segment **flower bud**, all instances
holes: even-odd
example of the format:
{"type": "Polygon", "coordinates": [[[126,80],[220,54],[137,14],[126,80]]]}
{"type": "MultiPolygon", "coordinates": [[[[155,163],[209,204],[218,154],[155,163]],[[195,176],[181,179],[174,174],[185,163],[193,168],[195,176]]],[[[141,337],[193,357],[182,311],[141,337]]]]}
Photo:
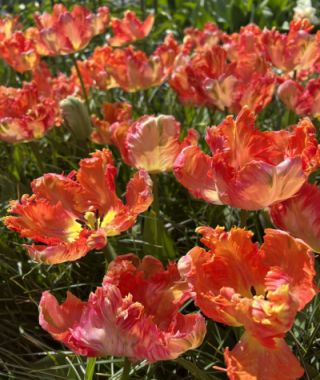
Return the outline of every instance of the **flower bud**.
{"type": "Polygon", "coordinates": [[[71,132],[74,137],[78,140],[86,140],[90,136],[92,129],[90,118],[86,106],[82,101],[72,95],[60,102],[60,106],[62,110],[63,119],[66,126],[71,132]]]}

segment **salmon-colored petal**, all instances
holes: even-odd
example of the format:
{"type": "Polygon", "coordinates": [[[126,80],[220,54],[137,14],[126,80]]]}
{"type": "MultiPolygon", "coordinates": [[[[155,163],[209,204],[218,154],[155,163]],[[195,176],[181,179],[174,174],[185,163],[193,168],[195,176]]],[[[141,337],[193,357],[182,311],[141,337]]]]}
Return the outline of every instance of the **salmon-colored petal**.
{"type": "Polygon", "coordinates": [[[10,210],[11,213],[18,216],[9,216],[4,219],[6,226],[20,233],[22,237],[27,237],[37,241],[49,244],[54,244],[62,241],[71,243],[77,240],[82,229],[81,224],[77,222],[75,217],[70,213],[64,209],[61,203],[51,204],[46,200],[35,196],[28,197],[27,195],[22,198],[20,202],[12,202],[10,210]]]}
{"type": "Polygon", "coordinates": [[[153,201],[152,186],[153,185],[150,177],[146,171],[140,170],[135,174],[129,182],[127,186],[126,195],[127,205],[132,213],[138,214],[146,211],[153,201]]]}
{"type": "Polygon", "coordinates": [[[34,260],[41,263],[46,264],[57,264],[69,261],[75,261],[84,256],[91,250],[96,249],[102,249],[106,244],[106,239],[105,234],[93,233],[83,230],[79,237],[76,241],[70,243],[62,242],[58,242],[57,244],[47,245],[39,245],[35,244],[29,245],[24,245],[30,257],[34,260]]]}
{"type": "Polygon", "coordinates": [[[296,299],[298,301],[300,310],[316,295],[317,289],[314,280],[315,275],[314,262],[314,258],[309,248],[300,239],[295,239],[285,232],[279,230],[267,229],[265,231],[264,244],[260,247],[263,255],[263,262],[270,267],[277,266],[281,267],[288,277],[290,285],[290,292],[296,299]]]}
{"type": "Polygon", "coordinates": [[[286,231],[295,237],[302,239],[307,244],[316,252],[320,252],[320,192],[317,186],[306,183],[297,194],[283,202],[273,205],[270,209],[270,214],[273,222],[278,228],[286,231]]]}
{"type": "Polygon", "coordinates": [[[39,197],[44,198],[52,204],[60,203],[64,209],[69,211],[76,216],[80,217],[81,213],[85,212],[86,206],[83,202],[82,191],[80,184],[73,180],[71,176],[66,176],[50,173],[48,173],[32,181],[31,185],[33,193],[39,197]]]}
{"type": "Polygon", "coordinates": [[[230,167],[226,167],[222,161],[215,163],[216,182],[219,196],[222,202],[236,207],[251,210],[255,210],[264,208],[276,202],[289,198],[299,191],[306,180],[306,177],[303,171],[301,158],[297,157],[285,160],[276,166],[261,162],[253,161],[245,166],[237,173],[232,174],[230,167]]]}
{"type": "Polygon", "coordinates": [[[184,35],[183,44],[184,50],[190,52],[194,49],[199,49],[214,46],[218,44],[222,36],[222,32],[217,25],[211,22],[207,22],[204,26],[202,30],[192,27],[186,28],[184,31],[184,35]]]}
{"type": "Polygon", "coordinates": [[[115,192],[115,183],[116,169],[114,165],[111,152],[106,149],[91,154],[91,158],[87,158],[80,161],[80,168],[77,174],[77,179],[85,192],[89,203],[91,205],[98,209],[101,215],[107,214],[109,210],[119,207],[120,201],[115,192]]]}
{"type": "Polygon", "coordinates": [[[132,123],[133,122],[125,121],[124,122],[116,123],[113,124],[111,130],[111,142],[116,146],[120,153],[122,159],[126,164],[131,165],[127,144],[126,142],[127,134],[132,123]]]}
{"type": "Polygon", "coordinates": [[[40,309],[39,322],[42,328],[49,332],[56,340],[63,341],[67,340],[70,334],[69,330],[73,325],[79,321],[85,305],[86,304],[69,292],[68,291],[66,300],[63,304],[59,305],[56,299],[49,291],[45,291],[42,295],[39,307],[40,309]]]}
{"type": "Polygon", "coordinates": [[[111,209],[105,214],[101,221],[101,227],[105,232],[107,236],[112,236],[117,235],[133,226],[136,221],[139,214],[147,210],[153,201],[152,186],[152,182],[147,172],[141,170],[132,177],[127,186],[126,196],[127,204],[125,205],[118,205],[117,208],[111,209]]]}
{"type": "Polygon", "coordinates": [[[297,380],[303,375],[304,371],[297,359],[291,351],[289,347],[283,339],[274,339],[274,347],[270,348],[262,345],[253,337],[245,333],[235,347],[231,351],[227,348],[224,353],[225,360],[227,367],[226,371],[228,376],[231,380],[253,380],[257,379],[262,380],[297,380]]]}
{"type": "Polygon", "coordinates": [[[174,173],[178,181],[189,190],[192,195],[197,198],[201,198],[210,203],[221,204],[216,188],[214,174],[210,157],[202,152],[198,146],[190,146],[183,149],[174,162],[174,173]]]}

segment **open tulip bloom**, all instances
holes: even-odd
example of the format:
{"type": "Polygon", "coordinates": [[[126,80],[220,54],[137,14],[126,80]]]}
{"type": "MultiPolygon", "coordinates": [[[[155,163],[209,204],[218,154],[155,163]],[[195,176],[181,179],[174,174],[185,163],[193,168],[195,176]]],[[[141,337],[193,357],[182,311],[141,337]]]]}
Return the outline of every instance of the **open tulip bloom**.
{"type": "Polygon", "coordinates": [[[86,47],[93,37],[103,32],[109,23],[109,11],[107,7],[102,7],[98,8],[97,14],[93,14],[85,7],[77,5],[74,6],[70,13],[62,4],[55,4],[52,13],[35,14],[34,17],[36,24],[36,28],[29,28],[26,32],[27,36],[31,38],[35,41],[36,50],[38,54],[46,56],[48,55],[52,56],[69,54],[74,53],[86,47]]]}
{"type": "Polygon", "coordinates": [[[138,215],[148,209],[153,200],[152,191],[152,182],[147,172],[141,170],[134,175],[127,185],[126,204],[123,204],[116,194],[115,183],[116,169],[113,163],[111,152],[105,149],[91,154],[91,158],[87,158],[80,161],[80,169],[67,176],[49,173],[33,181],[32,185],[33,195],[24,195],[20,201],[12,201],[10,211],[13,215],[4,218],[4,222],[8,228],[18,232],[22,237],[26,237],[38,243],[30,245],[25,245],[31,258],[37,261],[52,264],[76,260],[92,249],[102,249],[107,243],[107,236],[115,236],[128,229],[135,223],[138,215]]]}
{"type": "Polygon", "coordinates": [[[16,88],[0,86],[0,140],[10,143],[27,142],[41,137],[58,122],[59,116],[59,110],[55,101],[50,97],[43,96],[34,82],[30,83],[26,83],[20,88],[16,88]]]}
{"type": "Polygon", "coordinates": [[[191,146],[197,143],[198,136],[197,131],[189,128],[187,137],[182,141],[180,141],[180,124],[172,115],[161,115],[157,116],[151,115],[146,115],[133,122],[129,121],[115,124],[112,128],[111,136],[111,140],[118,148],[125,163],[138,169],[143,169],[151,173],[155,173],[172,171],[174,162],[180,152],[187,146],[191,146]]]}
{"type": "Polygon", "coordinates": [[[180,259],[178,267],[183,278],[187,280],[196,304],[205,315],[215,321],[232,326],[244,326],[245,332],[239,342],[231,351],[225,349],[225,359],[227,366],[227,373],[230,379],[239,380],[255,379],[264,380],[279,379],[278,372],[281,369],[281,379],[291,380],[300,378],[304,372],[299,363],[283,339],[286,333],[292,326],[297,312],[302,309],[316,295],[316,287],[313,281],[315,275],[313,255],[309,248],[300,239],[295,239],[285,232],[278,230],[266,229],[264,242],[260,247],[251,240],[253,234],[243,229],[233,228],[229,233],[222,228],[199,227],[197,231],[203,236],[201,240],[208,250],[198,247],[193,248],[188,254],[180,259]]]}
{"type": "Polygon", "coordinates": [[[123,19],[111,18],[111,25],[114,35],[115,36],[108,40],[109,44],[113,46],[121,46],[145,37],[149,34],[152,28],[154,21],[154,15],[149,15],[143,23],[136,16],[135,12],[130,11],[126,11],[123,19]]]}
{"type": "Polygon", "coordinates": [[[260,131],[254,128],[255,116],[245,107],[239,114],[235,121],[230,115],[218,126],[207,128],[206,141],[210,148],[212,156],[207,155],[201,151],[199,147],[193,146],[183,149],[175,161],[174,170],[177,179],[196,197],[215,204],[225,204],[235,207],[248,210],[258,210],[291,197],[296,194],[306,181],[309,174],[318,167],[319,159],[319,153],[315,128],[309,119],[303,119],[289,130],[273,131],[260,131]]]}
{"type": "Polygon", "coordinates": [[[145,256],[141,262],[137,256],[130,254],[118,257],[109,266],[101,287],[97,288],[95,292],[91,293],[87,302],[83,302],[69,292],[65,302],[59,305],[55,297],[48,292],[43,293],[40,303],[40,325],[57,340],[62,342],[77,354],[93,357],[100,356],[126,356],[132,361],[146,360],[151,363],[156,361],[174,359],[186,351],[197,347],[202,343],[206,330],[205,319],[198,313],[184,315],[178,310],[190,296],[186,282],[181,280],[179,273],[175,264],[169,264],[168,269],[164,269],[160,261],[150,256],[145,256]]]}

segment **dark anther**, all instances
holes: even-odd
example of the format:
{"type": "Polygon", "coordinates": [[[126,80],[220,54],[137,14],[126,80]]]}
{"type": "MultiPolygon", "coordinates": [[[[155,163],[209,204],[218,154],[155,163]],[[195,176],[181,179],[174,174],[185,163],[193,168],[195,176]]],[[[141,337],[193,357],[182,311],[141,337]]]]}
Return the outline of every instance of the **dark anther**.
{"type": "Polygon", "coordinates": [[[256,291],[254,287],[255,286],[251,286],[250,290],[253,297],[254,296],[256,295],[256,291]]]}

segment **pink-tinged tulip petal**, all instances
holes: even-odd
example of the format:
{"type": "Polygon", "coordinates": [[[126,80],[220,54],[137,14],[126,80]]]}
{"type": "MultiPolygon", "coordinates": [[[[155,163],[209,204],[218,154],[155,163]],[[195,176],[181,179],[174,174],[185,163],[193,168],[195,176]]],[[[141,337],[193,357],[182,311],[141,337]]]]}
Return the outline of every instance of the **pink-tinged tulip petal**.
{"type": "Polygon", "coordinates": [[[274,339],[274,346],[272,348],[261,345],[255,338],[245,333],[235,347],[231,351],[227,348],[224,353],[225,360],[227,367],[226,371],[229,379],[234,380],[295,380],[300,379],[304,371],[297,359],[293,354],[284,339],[274,339]]]}
{"type": "Polygon", "coordinates": [[[314,261],[311,252],[303,242],[295,239],[285,232],[274,230],[266,230],[265,241],[261,247],[251,241],[252,233],[235,227],[228,233],[221,227],[214,228],[200,227],[196,230],[203,235],[202,241],[210,250],[194,247],[186,256],[180,259],[178,267],[182,277],[186,279],[196,304],[200,307],[204,314],[216,321],[233,326],[243,326],[248,333],[259,340],[260,344],[270,347],[274,347],[274,338],[282,338],[288,330],[292,327],[296,313],[304,307],[316,294],[316,288],[313,281],[315,276],[314,261]]]}
{"type": "Polygon", "coordinates": [[[19,202],[13,202],[10,211],[13,215],[4,218],[4,222],[8,228],[18,232],[23,237],[27,237],[43,245],[34,244],[25,246],[30,256],[35,260],[50,264],[76,260],[94,249],[102,249],[107,243],[107,236],[117,235],[131,227],[136,221],[138,215],[148,209],[153,200],[152,191],[152,182],[147,172],[142,170],[135,174],[128,184],[126,196],[128,204],[124,204],[117,195],[115,184],[116,169],[113,163],[111,152],[105,149],[91,154],[91,158],[86,158],[80,161],[80,169],[71,173],[67,176],[49,173],[33,181],[32,188],[34,194],[30,196],[24,195],[19,202]]]}
{"type": "Polygon", "coordinates": [[[34,39],[37,52],[41,55],[48,55],[52,56],[70,54],[80,50],[87,46],[90,41],[94,36],[103,32],[109,22],[109,12],[107,7],[102,7],[98,9],[97,14],[93,14],[83,6],[75,5],[70,13],[66,8],[61,4],[54,5],[52,14],[44,13],[41,15],[37,13],[34,16],[37,28],[29,28],[27,34],[34,39]]]}
{"type": "Polygon", "coordinates": [[[272,220],[276,227],[286,231],[295,237],[302,239],[307,244],[316,252],[320,253],[320,192],[317,186],[306,183],[297,194],[283,202],[273,205],[270,209],[270,213],[272,220]]]}
{"type": "Polygon", "coordinates": [[[171,116],[164,116],[166,115],[156,117],[144,116],[129,129],[126,141],[129,159],[134,167],[139,168],[143,168],[150,172],[168,171],[172,170],[173,163],[180,149],[180,145],[178,140],[180,132],[180,124],[171,116]]]}
{"type": "Polygon", "coordinates": [[[61,305],[59,305],[55,297],[47,291],[42,294],[40,305],[40,309],[41,311],[39,321],[40,325],[47,331],[56,339],[59,340],[68,339],[69,330],[74,324],[78,322],[85,306],[85,303],[80,300],[71,293],[67,291],[67,297],[65,302],[61,305]]]}
{"type": "Polygon", "coordinates": [[[68,310],[77,299],[69,297],[65,303],[59,306],[55,298],[47,292],[43,294],[40,304],[40,325],[56,339],[62,342],[78,354],[89,356],[127,356],[131,361],[145,360],[151,362],[174,359],[186,351],[200,345],[204,337],[206,328],[204,318],[199,314],[183,315],[178,310],[189,296],[186,283],[182,281],[175,265],[171,263],[167,271],[158,260],[149,256],[145,257],[142,262],[135,255],[126,255],[119,257],[111,263],[102,286],[89,296],[89,300],[73,311],[68,310]],[[70,318],[66,319],[69,314],[70,318]]]}
{"type": "Polygon", "coordinates": [[[302,167],[302,163],[301,158],[297,157],[292,159],[287,159],[275,166],[267,163],[255,162],[248,164],[241,170],[237,173],[237,177],[231,174],[230,167],[226,167],[223,162],[218,162],[215,167],[216,176],[216,183],[221,201],[222,203],[231,205],[235,207],[251,210],[255,210],[263,208],[274,203],[292,196],[298,191],[306,180],[302,167]]]}
{"type": "Polygon", "coordinates": [[[203,199],[208,202],[216,204],[221,204],[217,192],[215,184],[213,171],[210,157],[202,152],[198,146],[191,146],[183,149],[175,161],[174,166],[174,173],[178,181],[189,190],[194,197],[203,199]]]}
{"type": "Polygon", "coordinates": [[[112,138],[113,141],[120,151],[125,162],[139,169],[143,169],[149,172],[153,173],[171,171],[175,160],[181,150],[185,147],[197,143],[197,131],[190,129],[188,135],[182,142],[179,141],[180,133],[180,125],[173,116],[162,115],[156,116],[145,115],[134,122],[129,127],[123,123],[114,127],[112,138]]]}
{"type": "Polygon", "coordinates": [[[112,46],[121,46],[128,43],[144,38],[149,35],[150,32],[154,23],[154,15],[149,15],[142,23],[136,16],[135,12],[130,11],[126,11],[123,19],[112,18],[111,22],[111,26],[115,37],[109,38],[108,42],[112,46]]]}
{"type": "Polygon", "coordinates": [[[45,264],[59,264],[65,262],[77,260],[86,255],[90,251],[94,249],[103,249],[107,243],[107,239],[104,233],[96,233],[86,230],[82,230],[77,240],[73,242],[58,242],[57,244],[43,245],[34,244],[30,245],[24,244],[23,246],[27,251],[31,259],[37,262],[45,264]]]}

